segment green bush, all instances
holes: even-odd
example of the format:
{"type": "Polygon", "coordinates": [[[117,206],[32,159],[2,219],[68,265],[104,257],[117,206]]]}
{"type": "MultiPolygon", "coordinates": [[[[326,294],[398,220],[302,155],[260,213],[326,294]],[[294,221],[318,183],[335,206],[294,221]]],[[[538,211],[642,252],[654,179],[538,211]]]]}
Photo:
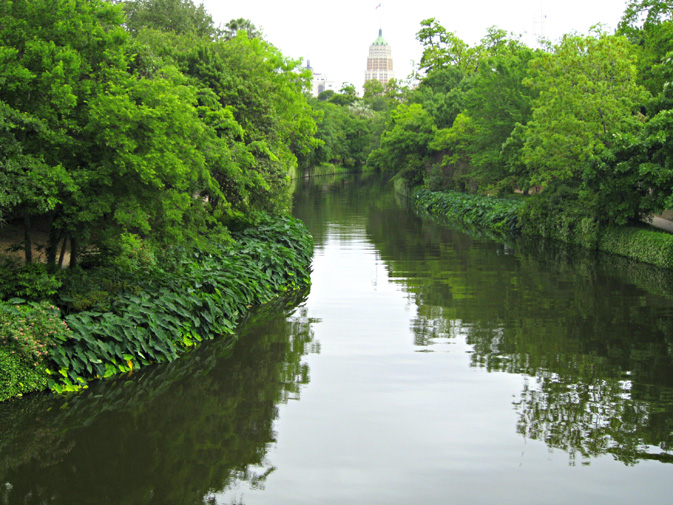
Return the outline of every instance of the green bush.
{"type": "Polygon", "coordinates": [[[62,284],[60,277],[60,272],[53,273],[48,271],[46,264],[38,263],[33,263],[25,265],[21,265],[16,259],[5,257],[0,257],[0,299],[7,299],[17,297],[36,301],[53,298],[62,284]]]}
{"type": "Polygon", "coordinates": [[[35,367],[45,360],[58,340],[67,338],[69,331],[67,324],[62,319],[59,309],[47,302],[33,303],[25,303],[21,300],[16,303],[0,303],[0,344],[5,345],[14,344],[17,353],[33,363],[35,367]]]}
{"type": "Polygon", "coordinates": [[[663,231],[634,226],[626,226],[622,227],[606,227],[602,232],[599,245],[600,250],[611,253],[616,254],[664,268],[673,269],[673,235],[663,231]]]}
{"type": "Polygon", "coordinates": [[[27,393],[44,390],[48,387],[49,376],[46,372],[44,365],[34,366],[32,361],[24,356],[14,342],[0,345],[0,402],[27,393]]]}
{"type": "Polygon", "coordinates": [[[558,240],[567,244],[577,245],[592,250],[597,249],[600,233],[600,225],[594,214],[592,209],[580,201],[576,190],[567,186],[562,185],[550,189],[541,194],[535,195],[528,198],[520,210],[519,217],[523,235],[558,240]]]}
{"type": "Polygon", "coordinates": [[[25,303],[14,299],[14,303],[0,303],[0,402],[17,395],[45,389],[49,383],[45,364],[58,339],[66,337],[69,330],[58,309],[49,303],[25,303]]]}
{"type": "MultiPolygon", "coordinates": [[[[73,332],[59,336],[60,343],[51,354],[53,376],[50,385],[56,391],[73,389],[95,377],[105,377],[153,363],[171,361],[202,340],[232,334],[237,323],[251,306],[266,302],[282,292],[309,285],[313,242],[304,225],[292,218],[272,219],[266,218],[255,227],[233,234],[234,244],[212,244],[205,250],[174,249],[156,263],[162,266],[150,271],[128,290],[120,289],[111,297],[106,297],[101,309],[70,314],[65,318],[73,332]]],[[[98,292],[89,277],[91,293],[98,292]]]]}
{"type": "Polygon", "coordinates": [[[513,199],[502,199],[450,191],[444,192],[433,192],[422,187],[414,193],[413,200],[415,205],[429,214],[453,221],[457,221],[465,225],[485,228],[501,236],[515,235],[520,232],[518,221],[518,212],[521,206],[521,202],[513,199]]]}
{"type": "Polygon", "coordinates": [[[582,208],[573,192],[561,186],[550,194],[531,197],[525,201],[495,198],[451,192],[432,192],[424,188],[418,189],[413,198],[416,206],[430,214],[469,226],[474,226],[494,232],[502,236],[520,233],[526,237],[550,239],[592,250],[598,250],[619,255],[663,268],[673,269],[673,235],[644,226],[624,226],[620,227],[601,225],[588,208],[582,208]]]}

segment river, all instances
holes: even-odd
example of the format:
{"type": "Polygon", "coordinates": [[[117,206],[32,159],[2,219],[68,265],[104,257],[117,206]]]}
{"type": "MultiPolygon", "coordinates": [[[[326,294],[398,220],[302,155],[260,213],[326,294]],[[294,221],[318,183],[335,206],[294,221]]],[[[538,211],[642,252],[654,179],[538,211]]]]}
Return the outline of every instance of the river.
{"type": "Polygon", "coordinates": [[[237,341],[212,341],[172,364],[149,367],[132,375],[95,383],[83,393],[67,398],[38,394],[0,406],[0,503],[5,504],[412,504],[670,504],[673,494],[673,278],[662,271],[613,257],[581,254],[549,244],[508,243],[441,225],[418,215],[378,177],[322,177],[298,183],[293,212],[307,224],[316,241],[311,289],[257,310],[242,324],[237,341]]]}

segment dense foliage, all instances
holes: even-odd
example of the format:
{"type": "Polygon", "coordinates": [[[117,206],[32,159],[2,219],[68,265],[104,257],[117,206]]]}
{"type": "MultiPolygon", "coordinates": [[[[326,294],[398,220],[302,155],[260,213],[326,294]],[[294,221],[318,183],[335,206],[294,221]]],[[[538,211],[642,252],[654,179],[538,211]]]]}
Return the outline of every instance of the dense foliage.
{"type": "Polygon", "coordinates": [[[204,340],[232,334],[236,324],[251,306],[267,302],[279,293],[309,284],[312,240],[301,223],[287,218],[261,223],[236,235],[235,245],[214,244],[207,250],[175,251],[150,273],[146,280],[134,283],[131,289],[116,293],[114,298],[97,303],[90,309],[66,316],[66,322],[73,331],[59,336],[59,345],[49,355],[56,374],[52,387],[58,391],[62,386],[71,387],[92,377],[105,377],[156,362],[172,361],[182,352],[204,340]]]}
{"type": "Polygon", "coordinates": [[[135,0],[130,2],[18,0],[0,5],[0,183],[0,217],[20,230],[26,262],[33,261],[35,231],[46,233],[45,259],[50,267],[63,262],[67,239],[72,267],[93,247],[109,256],[119,256],[122,244],[139,240],[154,246],[200,242],[206,235],[226,237],[230,223],[249,221],[256,211],[285,212],[289,204],[287,173],[297,164],[297,155],[305,155],[317,146],[313,113],[304,94],[309,75],[298,71],[299,62],[287,59],[270,43],[245,31],[251,25],[242,22],[225,30],[217,29],[203,9],[186,0],[135,0]]]}
{"type": "Polygon", "coordinates": [[[50,352],[59,340],[68,338],[70,331],[57,308],[47,302],[19,303],[0,303],[0,371],[0,402],[20,394],[46,388],[48,383],[46,369],[50,352]]]}
{"type": "Polygon", "coordinates": [[[203,7],[190,0],[67,1],[19,0],[0,4],[0,237],[14,256],[0,257],[0,301],[0,324],[3,330],[1,398],[46,386],[46,368],[52,371],[51,385],[57,389],[152,362],[171,360],[198,341],[227,333],[249,306],[269,300],[275,294],[307,283],[312,245],[307,231],[287,218],[290,201],[289,173],[324,142],[315,137],[317,115],[306,97],[310,74],[268,42],[249,20],[238,19],[218,28],[203,7]],[[58,332],[46,331],[41,317],[48,313],[58,321],[58,332]],[[57,303],[66,315],[67,324],[45,304],[41,300],[57,303]],[[43,346],[50,348],[49,356],[41,355],[43,346]]]}
{"type": "Polygon", "coordinates": [[[476,226],[501,235],[510,236],[520,232],[518,212],[522,202],[518,200],[487,198],[481,196],[455,192],[432,192],[422,187],[413,196],[414,204],[419,208],[431,214],[469,226],[476,226]]]}
{"type": "Polygon", "coordinates": [[[1,356],[2,364],[8,371],[0,385],[0,399],[49,386],[56,391],[72,390],[94,377],[106,377],[153,363],[171,361],[203,340],[232,334],[237,323],[250,307],[266,302],[281,293],[309,285],[313,241],[304,226],[292,218],[261,220],[257,226],[234,233],[232,244],[211,243],[207,249],[176,248],[162,256],[160,261],[144,270],[111,268],[83,271],[68,281],[60,293],[63,312],[70,312],[63,321],[60,310],[49,304],[27,303],[19,298],[0,304],[1,356]]]}
{"type": "Polygon", "coordinates": [[[533,207],[522,214],[523,218],[554,220],[559,214],[570,222],[581,222],[591,236],[589,228],[636,223],[649,216],[673,207],[673,180],[671,176],[673,125],[671,118],[673,102],[673,3],[669,0],[630,0],[617,32],[609,34],[598,26],[589,35],[570,34],[555,43],[542,42],[538,48],[529,48],[515,36],[492,27],[479,44],[471,47],[431,18],[423,21],[417,37],[423,48],[416,88],[403,95],[404,99],[392,112],[378,148],[369,156],[368,165],[394,171],[410,185],[423,184],[433,190],[454,190],[487,195],[510,194],[514,191],[541,193],[529,202],[533,207]]]}
{"type": "Polygon", "coordinates": [[[528,202],[518,199],[506,199],[449,191],[433,192],[425,188],[419,188],[413,194],[413,202],[418,209],[440,219],[470,230],[502,238],[523,237],[534,240],[543,238],[614,254],[667,269],[673,269],[673,235],[643,224],[622,226],[610,225],[600,226],[596,220],[583,214],[576,206],[567,204],[567,192],[560,191],[551,198],[553,205],[540,198],[535,198],[528,202]]]}
{"type": "Polygon", "coordinates": [[[400,102],[402,87],[394,79],[384,85],[376,80],[370,80],[364,84],[364,96],[358,97],[354,85],[345,82],[338,93],[327,89],[311,100],[317,119],[317,127],[316,138],[319,142],[314,150],[303,156],[299,156],[300,168],[306,172],[310,172],[319,165],[329,163],[355,171],[363,170],[371,152],[378,147],[383,132],[391,110],[400,102]]]}

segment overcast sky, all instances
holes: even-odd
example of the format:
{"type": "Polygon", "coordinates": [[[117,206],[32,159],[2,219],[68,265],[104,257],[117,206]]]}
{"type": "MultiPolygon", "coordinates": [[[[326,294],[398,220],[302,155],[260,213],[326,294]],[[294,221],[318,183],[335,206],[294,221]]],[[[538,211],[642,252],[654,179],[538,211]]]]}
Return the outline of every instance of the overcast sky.
{"type": "Polygon", "coordinates": [[[222,25],[234,18],[249,18],[286,57],[309,59],[315,71],[323,73],[339,84],[347,80],[360,89],[363,83],[369,46],[377,38],[379,28],[383,29],[384,39],[391,45],[396,77],[403,80],[411,73],[413,62],[419,62],[422,50],[415,36],[419,29],[421,20],[434,17],[449,31],[453,31],[468,44],[474,45],[485,35],[488,27],[494,26],[522,36],[525,43],[533,47],[540,33],[554,42],[570,31],[586,34],[593,25],[601,23],[611,29],[616,27],[625,8],[625,0],[407,0],[343,0],[330,2],[311,0],[242,0],[235,2],[220,0],[203,0],[204,5],[216,23],[222,25]]]}

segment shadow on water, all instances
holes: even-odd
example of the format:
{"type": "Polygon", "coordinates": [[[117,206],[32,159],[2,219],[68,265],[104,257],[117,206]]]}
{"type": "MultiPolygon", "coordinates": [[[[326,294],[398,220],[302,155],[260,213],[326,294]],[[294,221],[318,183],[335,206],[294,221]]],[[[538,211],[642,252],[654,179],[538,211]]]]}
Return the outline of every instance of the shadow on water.
{"type": "Polygon", "coordinates": [[[212,341],[173,363],[147,368],[130,377],[94,383],[88,390],[66,399],[50,395],[39,395],[0,405],[0,502],[7,504],[95,504],[202,503],[209,494],[224,489],[234,480],[244,480],[259,488],[274,467],[264,458],[269,445],[274,443],[273,425],[279,404],[299,396],[300,388],[309,382],[309,369],[301,358],[315,346],[310,321],[301,307],[296,311],[292,308],[303,302],[306,292],[289,299],[279,300],[254,312],[243,325],[238,341],[212,341]]]}
{"type": "Polygon", "coordinates": [[[410,327],[418,352],[438,352],[446,349],[446,342],[460,338],[471,346],[471,365],[490,371],[524,375],[524,386],[512,407],[520,414],[516,430],[524,437],[543,441],[550,447],[567,451],[572,465],[578,459],[608,454],[628,465],[647,458],[673,463],[673,276],[670,272],[610,255],[596,255],[547,242],[498,241],[450,228],[410,211],[408,201],[397,198],[382,184],[374,180],[362,183],[354,192],[342,181],[330,186],[313,185],[305,192],[300,214],[310,211],[346,215],[355,205],[366,219],[367,234],[380,252],[391,280],[401,286],[418,311],[410,327]],[[348,193],[339,199],[336,194],[343,191],[348,193]],[[329,201],[327,210],[320,204],[329,201]]]}

